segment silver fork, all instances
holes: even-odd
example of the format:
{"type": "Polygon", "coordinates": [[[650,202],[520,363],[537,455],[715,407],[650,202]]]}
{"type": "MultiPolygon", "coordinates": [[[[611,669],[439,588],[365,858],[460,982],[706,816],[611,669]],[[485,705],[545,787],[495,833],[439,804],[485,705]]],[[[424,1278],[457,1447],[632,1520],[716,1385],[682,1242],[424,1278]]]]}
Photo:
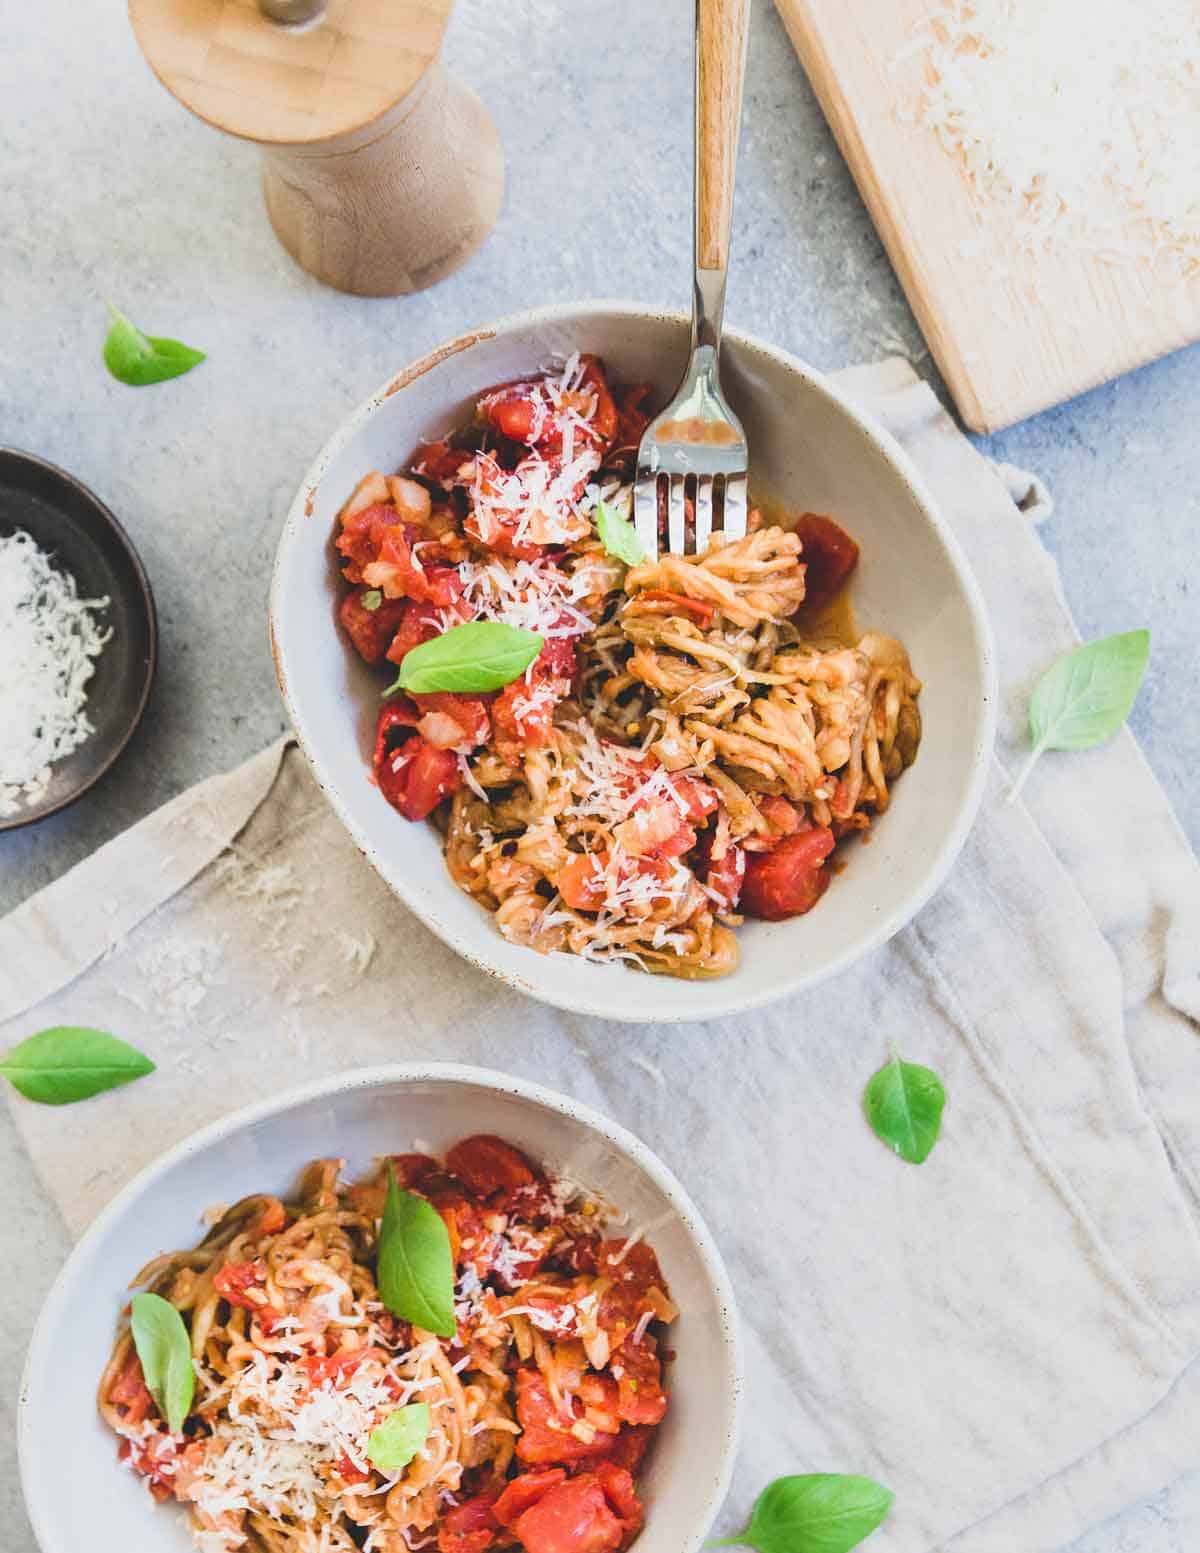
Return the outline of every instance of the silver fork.
{"type": "Polygon", "coordinates": [[[634,490],[634,526],[647,559],[659,554],[659,487],[665,483],[668,550],[673,553],[688,554],[689,527],[695,554],[706,551],[715,525],[730,540],[745,536],[747,520],[748,451],[744,430],[721,392],[719,360],[750,0],[696,0],[695,85],[694,278],[691,358],[682,382],[670,404],[648,425],[639,447],[634,490]],[[686,497],[694,501],[694,526],[685,523],[686,497]]]}

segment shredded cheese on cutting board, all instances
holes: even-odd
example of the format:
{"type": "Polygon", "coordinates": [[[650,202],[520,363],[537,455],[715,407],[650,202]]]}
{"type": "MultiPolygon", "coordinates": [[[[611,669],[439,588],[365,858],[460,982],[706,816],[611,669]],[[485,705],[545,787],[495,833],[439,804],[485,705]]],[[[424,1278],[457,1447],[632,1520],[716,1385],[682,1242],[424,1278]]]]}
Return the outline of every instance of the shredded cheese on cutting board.
{"type": "Polygon", "coordinates": [[[1027,247],[1077,243],[1109,261],[1166,259],[1177,274],[1200,275],[1200,0],[963,0],[943,0],[913,40],[923,66],[924,84],[916,116],[962,164],[983,210],[997,206],[1013,217],[1027,247]]]}
{"type": "Polygon", "coordinates": [[[0,538],[0,728],[0,816],[10,817],[42,796],[49,782],[53,763],[72,753],[94,730],[86,712],[87,685],[95,670],[95,662],[111,635],[95,619],[110,601],[79,599],[75,579],[59,569],[28,533],[18,530],[0,538]]]}

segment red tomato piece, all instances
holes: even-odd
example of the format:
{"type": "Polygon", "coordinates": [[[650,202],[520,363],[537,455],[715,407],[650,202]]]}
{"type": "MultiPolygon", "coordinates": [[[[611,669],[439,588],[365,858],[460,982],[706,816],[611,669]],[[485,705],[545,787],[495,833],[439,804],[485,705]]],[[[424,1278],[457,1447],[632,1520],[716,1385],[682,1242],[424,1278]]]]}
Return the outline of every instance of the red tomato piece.
{"type": "Polygon", "coordinates": [[[224,1263],[213,1278],[214,1288],[230,1305],[252,1311],[259,1310],[259,1302],[247,1298],[247,1291],[252,1288],[261,1290],[265,1283],[265,1268],[261,1262],[224,1263]]]}
{"type": "Polygon", "coordinates": [[[588,424],[591,431],[600,442],[606,445],[612,442],[619,426],[619,415],[601,361],[593,355],[587,354],[580,357],[581,370],[580,391],[590,393],[595,397],[596,405],[595,411],[588,424]]]}
{"type": "Polygon", "coordinates": [[[429,606],[407,601],[397,601],[401,612],[396,629],[385,655],[389,661],[400,665],[409,651],[442,633],[442,625],[429,606]]]}
{"type": "Polygon", "coordinates": [[[549,638],[526,674],[501,689],[493,705],[492,714],[497,734],[509,758],[525,750],[544,747],[550,741],[555,705],[569,693],[576,665],[574,650],[570,642],[561,638],[549,638]]]}
{"type": "Polygon", "coordinates": [[[278,1233],[286,1226],[288,1219],[287,1211],[283,1203],[277,1198],[271,1198],[264,1206],[250,1227],[250,1233],[257,1237],[278,1233]]]}
{"type": "Polygon", "coordinates": [[[495,1490],[489,1489],[466,1500],[448,1511],[441,1519],[437,1539],[439,1553],[481,1553],[490,1546],[499,1529],[493,1510],[497,1497],[495,1490]]]}
{"type": "Polygon", "coordinates": [[[666,1284],[653,1249],[643,1240],[630,1245],[625,1240],[606,1240],[598,1246],[596,1256],[598,1274],[612,1279],[611,1286],[602,1297],[598,1316],[599,1324],[607,1330],[618,1334],[618,1341],[622,1340],[624,1331],[636,1324],[645,1295],[652,1286],[666,1291],[666,1284]]]}
{"type": "Polygon", "coordinates": [[[383,658],[403,618],[406,607],[402,601],[381,600],[377,609],[369,610],[362,603],[363,592],[358,588],[344,596],[339,607],[339,620],[361,657],[368,663],[375,663],[383,658]]]}
{"type": "Polygon", "coordinates": [[[588,1473],[554,1486],[518,1518],[512,1529],[528,1553],[613,1553],[620,1547],[623,1535],[622,1525],[610,1508],[602,1486],[595,1475],[588,1473]]]}
{"type": "Polygon", "coordinates": [[[719,795],[712,785],[696,777],[676,774],[672,776],[671,781],[674,788],[684,802],[689,820],[698,824],[715,812],[719,806],[719,795]]]}
{"type": "Polygon", "coordinates": [[[466,752],[487,741],[492,730],[487,701],[464,693],[438,692],[422,695],[414,694],[411,698],[420,712],[419,732],[428,743],[439,749],[451,749],[466,752]]]}
{"type": "Polygon", "coordinates": [[[521,1514],[539,1500],[549,1488],[566,1479],[566,1471],[560,1467],[537,1469],[524,1473],[510,1481],[493,1506],[494,1518],[503,1526],[511,1526],[521,1514]]]}
{"type": "Polygon", "coordinates": [[[653,391],[653,385],[647,382],[623,387],[615,392],[618,414],[617,428],[614,434],[614,441],[619,448],[638,444],[651,417],[640,407],[653,391]]]}
{"type": "Polygon", "coordinates": [[[721,859],[716,862],[712,861],[713,835],[707,831],[700,838],[698,847],[697,872],[707,888],[716,898],[714,905],[721,911],[732,912],[737,908],[745,875],[746,855],[742,848],[729,842],[721,859]]]}
{"type": "Polygon", "coordinates": [[[376,768],[376,778],[382,795],[406,818],[414,821],[426,819],[446,797],[454,793],[462,784],[463,778],[455,751],[435,748],[419,736],[413,736],[376,768]]]}
{"type": "Polygon", "coordinates": [[[569,1465],[596,1459],[607,1455],[616,1439],[614,1435],[598,1430],[592,1443],[585,1443],[570,1432],[571,1420],[565,1419],[555,1406],[545,1379],[538,1370],[526,1367],[517,1371],[517,1420],[523,1430],[516,1445],[516,1455],[522,1461],[533,1465],[556,1464],[569,1465]]]}
{"type": "Polygon", "coordinates": [[[452,447],[444,440],[427,444],[419,448],[411,464],[412,472],[447,491],[454,486],[459,469],[470,460],[471,454],[452,447]]]}
{"type": "Polygon", "coordinates": [[[797,520],[795,531],[802,543],[801,560],[806,567],[804,607],[817,611],[827,605],[843,586],[856,567],[860,553],[858,545],[841,527],[828,517],[813,513],[803,513],[797,520]]]}
{"type": "Polygon", "coordinates": [[[661,1365],[652,1347],[645,1342],[635,1344],[627,1341],[621,1347],[613,1366],[621,1371],[617,1379],[618,1395],[618,1413],[621,1421],[631,1424],[653,1426],[661,1422],[667,1410],[667,1398],[661,1387],[661,1365]]]}
{"type": "Polygon", "coordinates": [[[769,851],[749,853],[742,895],[743,908],[751,915],[769,921],[781,920],[811,911],[829,884],[829,872],[822,865],[833,850],[836,840],[828,827],[815,827],[786,837],[769,851]]]}
{"type": "Polygon", "coordinates": [[[583,1417],[597,1429],[613,1435],[617,1434],[621,1426],[619,1385],[612,1375],[587,1372],[579,1383],[578,1395],[583,1407],[583,1417]]]}
{"type": "Polygon", "coordinates": [[[398,1185],[404,1189],[424,1191],[427,1184],[440,1177],[445,1179],[442,1168],[436,1160],[427,1155],[416,1153],[389,1156],[398,1185]]]}
{"type": "Polygon", "coordinates": [[[523,1154],[510,1144],[493,1135],[475,1135],[456,1144],[446,1155],[446,1167],[478,1198],[488,1198],[494,1193],[509,1193],[537,1181],[537,1173],[523,1154]]]}
{"type": "Polygon", "coordinates": [[[369,1481],[371,1477],[370,1471],[359,1468],[348,1455],[343,1454],[336,1464],[334,1470],[344,1483],[348,1485],[361,1484],[369,1481]]]}
{"type": "Polygon", "coordinates": [[[580,854],[572,858],[558,874],[555,884],[566,905],[574,910],[599,911],[605,896],[604,870],[608,860],[608,853],[602,852],[593,854],[580,854]]]}
{"type": "Polygon", "coordinates": [[[632,1475],[636,1475],[654,1436],[654,1430],[648,1427],[626,1426],[621,1429],[616,1441],[604,1459],[615,1466],[623,1469],[632,1475]]]}
{"type": "Polygon", "coordinates": [[[630,1471],[611,1461],[598,1462],[594,1470],[611,1508],[621,1523],[624,1544],[628,1544],[640,1530],[644,1519],[643,1508],[636,1492],[630,1471]]]}
{"type": "Polygon", "coordinates": [[[701,600],[691,598],[685,595],[661,589],[651,589],[636,594],[636,606],[640,611],[664,614],[690,614],[702,630],[709,627],[716,613],[715,606],[701,600]]]}
{"type": "Polygon", "coordinates": [[[308,1355],[303,1362],[311,1385],[315,1390],[327,1384],[335,1388],[346,1382],[363,1362],[374,1359],[386,1362],[388,1357],[384,1350],[375,1347],[366,1346],[358,1348],[343,1349],[331,1355],[308,1355]]]}
{"type": "Polygon", "coordinates": [[[334,545],[345,559],[344,576],[352,583],[362,583],[362,568],[377,559],[383,534],[388,527],[397,524],[398,514],[390,504],[376,503],[342,519],[342,527],[334,545]]]}
{"type": "Polygon", "coordinates": [[[133,1425],[139,1425],[155,1407],[152,1396],[146,1385],[141,1362],[135,1350],[131,1350],[109,1393],[109,1401],[124,1422],[133,1425]]]}

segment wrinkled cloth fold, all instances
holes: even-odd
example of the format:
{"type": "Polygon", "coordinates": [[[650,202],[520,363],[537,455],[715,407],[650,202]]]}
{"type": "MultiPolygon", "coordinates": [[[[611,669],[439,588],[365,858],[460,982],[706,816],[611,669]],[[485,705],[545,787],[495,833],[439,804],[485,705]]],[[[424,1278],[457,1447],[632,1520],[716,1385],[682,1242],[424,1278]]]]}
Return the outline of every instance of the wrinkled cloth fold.
{"type": "MultiPolygon", "coordinates": [[[[461,962],[392,896],[340,827],[297,750],[286,741],[182,795],[0,922],[0,1046],[53,1023],[99,1024],[136,1043],[160,1065],[155,1076],[66,1113],[9,1099],[36,1167],[76,1234],[139,1167],[206,1121],[294,1082],[364,1064],[422,1057],[470,1061],[531,1076],[606,1110],[645,1139],[684,1178],[720,1244],[737,1290],[745,1340],[749,1404],[725,1529],[742,1524],[755,1493],[774,1474],[813,1470],[869,1472],[896,1491],[894,1512],[871,1544],[884,1553],[1047,1553],[1194,1462],[1200,1421],[1200,868],[1130,734],[1086,754],[1045,757],[1015,804],[1005,800],[1024,747],[1025,710],[1035,677],[1076,639],[1053,564],[1032,527],[1050,499],[1037,480],[984,462],[902,361],[842,373],[839,381],[905,444],[965,548],[986,596],[1001,659],[1000,738],[980,819],[950,880],[908,928],[866,961],[806,995],[739,1019],[666,1029],[613,1025],[540,1007],[461,962]],[[942,1074],[950,1097],[941,1141],[920,1169],[892,1157],[861,1121],[860,1093],[891,1041],[942,1074]]],[[[197,1231],[201,1205],[181,1204],[181,1242],[197,1231]]]]}

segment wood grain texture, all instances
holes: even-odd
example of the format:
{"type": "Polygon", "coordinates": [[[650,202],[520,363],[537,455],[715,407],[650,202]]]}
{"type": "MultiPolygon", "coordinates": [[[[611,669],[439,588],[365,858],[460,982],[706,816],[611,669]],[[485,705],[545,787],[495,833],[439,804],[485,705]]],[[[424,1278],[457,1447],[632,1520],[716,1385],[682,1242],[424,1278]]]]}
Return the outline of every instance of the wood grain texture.
{"type": "Polygon", "coordinates": [[[129,0],[129,16],[146,59],[167,89],[194,113],[222,131],[261,143],[317,143],[364,128],[414,88],[439,51],[454,0],[331,0],[319,24],[303,29],[284,27],[262,15],[255,0],[129,0]]]}
{"type": "Polygon", "coordinates": [[[910,50],[914,30],[937,6],[929,0],[774,0],[891,258],[925,338],[966,424],[978,432],[997,430],[1200,338],[1200,282],[1170,278],[1136,263],[1113,264],[1081,251],[1028,253],[1007,210],[981,211],[957,161],[945,153],[933,132],[899,116],[915,105],[920,86],[920,63],[910,50]]]}
{"type": "Polygon", "coordinates": [[[446,73],[440,62],[434,64],[373,139],[349,150],[342,140],[324,146],[270,147],[264,152],[264,196],[275,233],[294,258],[317,278],[341,290],[370,297],[419,291],[457,270],[483,242],[498,214],[504,183],[503,153],[493,121],[478,98],[446,73]]]}
{"type": "Polygon", "coordinates": [[[750,0],[697,0],[697,45],[696,182],[697,264],[701,270],[723,270],[727,264],[745,69],[750,0]]]}

